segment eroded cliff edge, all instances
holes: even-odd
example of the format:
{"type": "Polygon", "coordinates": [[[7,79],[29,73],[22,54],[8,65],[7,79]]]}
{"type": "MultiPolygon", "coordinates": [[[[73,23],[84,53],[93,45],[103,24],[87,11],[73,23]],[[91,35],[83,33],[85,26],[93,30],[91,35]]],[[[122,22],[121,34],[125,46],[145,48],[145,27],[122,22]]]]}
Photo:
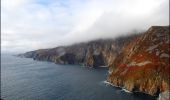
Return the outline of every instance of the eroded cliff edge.
{"type": "Polygon", "coordinates": [[[153,26],[146,32],[141,36],[137,38],[132,42],[127,45],[112,63],[109,70],[110,73],[107,79],[107,81],[111,83],[112,84],[123,87],[128,90],[131,91],[138,91],[146,93],[152,95],[158,95],[160,92],[169,91],[170,80],[170,63],[169,65],[170,57],[170,50],[169,45],[170,47],[170,41],[169,37],[170,35],[169,30],[169,26],[153,26]]]}
{"type": "Polygon", "coordinates": [[[169,47],[170,43],[170,39],[169,26],[152,26],[149,30],[142,34],[126,36],[127,37],[120,37],[116,39],[98,40],[93,41],[86,43],[82,43],[76,44],[69,46],[62,46],[54,48],[48,49],[42,49],[29,52],[18,55],[23,56],[28,58],[32,58],[36,60],[50,61],[59,64],[82,64],[86,66],[94,67],[103,66],[109,66],[109,73],[107,81],[114,85],[122,87],[130,91],[138,91],[150,94],[151,95],[157,95],[165,91],[169,91],[170,67],[169,60],[170,62],[170,51],[169,47]]]}
{"type": "Polygon", "coordinates": [[[27,52],[23,54],[18,55],[21,56],[29,58],[33,58],[34,60],[49,61],[59,64],[79,64],[84,65],[90,67],[109,66],[111,63],[116,57],[120,52],[124,46],[125,45],[126,45],[132,40],[141,35],[139,34],[135,34],[131,35],[122,37],[119,37],[115,39],[109,39],[103,40],[101,39],[92,41],[85,43],[81,43],[68,46],[60,46],[55,48],[47,49],[43,49],[27,52]]]}

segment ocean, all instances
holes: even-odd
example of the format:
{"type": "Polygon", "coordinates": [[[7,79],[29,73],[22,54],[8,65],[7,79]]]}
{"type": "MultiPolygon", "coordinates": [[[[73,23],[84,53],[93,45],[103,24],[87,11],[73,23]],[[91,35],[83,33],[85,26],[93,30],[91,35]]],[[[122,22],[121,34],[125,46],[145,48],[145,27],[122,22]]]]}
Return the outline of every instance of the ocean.
{"type": "Polygon", "coordinates": [[[108,73],[108,68],[89,68],[78,65],[62,65],[56,64],[49,62],[36,61],[32,59],[26,58],[22,58],[10,55],[5,54],[1,54],[1,97],[5,100],[156,100],[156,98],[148,95],[142,94],[138,94],[126,92],[119,88],[108,85],[106,85],[104,81],[105,81],[108,73]]]}

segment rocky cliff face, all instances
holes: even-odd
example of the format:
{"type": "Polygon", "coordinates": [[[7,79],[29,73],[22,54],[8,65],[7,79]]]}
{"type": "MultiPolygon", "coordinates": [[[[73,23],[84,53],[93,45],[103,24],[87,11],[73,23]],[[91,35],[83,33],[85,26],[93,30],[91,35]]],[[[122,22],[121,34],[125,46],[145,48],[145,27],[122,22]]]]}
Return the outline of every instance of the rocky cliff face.
{"type": "Polygon", "coordinates": [[[29,52],[18,55],[38,60],[42,60],[54,62],[60,64],[82,64],[86,66],[94,67],[103,66],[109,66],[109,74],[107,80],[110,83],[124,88],[130,91],[138,91],[150,94],[151,95],[157,95],[162,92],[169,91],[170,67],[169,60],[170,62],[170,48],[169,50],[170,41],[169,26],[152,26],[148,31],[143,34],[126,36],[127,37],[120,37],[116,39],[100,40],[93,41],[86,43],[75,44],[70,46],[62,46],[50,49],[43,49],[29,52]]]}
{"type": "Polygon", "coordinates": [[[106,66],[107,66],[114,60],[121,50],[123,46],[139,35],[129,35],[131,36],[124,37],[120,37],[116,39],[99,40],[91,41],[87,43],[73,44],[75,45],[67,46],[62,46],[50,49],[42,49],[24,53],[25,54],[21,54],[18,56],[23,56],[28,58],[32,58],[36,60],[50,61],[59,64],[80,64],[91,67],[106,66]]]}
{"type": "Polygon", "coordinates": [[[168,91],[166,91],[161,93],[160,92],[158,100],[169,100],[170,96],[170,92],[168,91]]]}
{"type": "Polygon", "coordinates": [[[154,26],[149,29],[149,30],[139,37],[134,40],[122,49],[122,51],[112,63],[109,70],[110,73],[107,80],[111,83],[115,85],[123,87],[128,90],[131,91],[138,91],[147,93],[151,95],[157,95],[161,92],[165,91],[169,91],[170,67],[169,60],[170,62],[170,48],[169,50],[170,41],[169,36],[170,38],[169,27],[170,26],[163,26],[165,27],[158,26],[154,26]]]}

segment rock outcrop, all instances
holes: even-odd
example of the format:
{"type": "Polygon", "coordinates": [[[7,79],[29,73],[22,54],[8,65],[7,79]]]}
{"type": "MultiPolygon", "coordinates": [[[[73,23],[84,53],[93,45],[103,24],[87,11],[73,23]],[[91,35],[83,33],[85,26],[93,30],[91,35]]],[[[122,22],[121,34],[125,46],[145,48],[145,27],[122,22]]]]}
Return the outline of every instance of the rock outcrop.
{"type": "Polygon", "coordinates": [[[62,46],[50,49],[45,49],[37,50],[18,55],[23,56],[28,58],[32,58],[36,60],[50,61],[59,64],[81,64],[87,66],[93,67],[104,66],[109,66],[109,74],[107,80],[109,83],[117,86],[122,87],[130,91],[137,91],[146,93],[152,95],[157,95],[157,96],[161,93],[165,91],[169,91],[170,67],[170,49],[169,47],[170,43],[170,39],[169,26],[153,26],[146,32],[142,34],[126,36],[117,38],[118,39],[97,40],[86,43],[75,44],[70,46],[62,46]]]}
{"type": "Polygon", "coordinates": [[[23,54],[18,55],[20,56],[29,58],[33,58],[35,60],[50,61],[59,64],[79,64],[91,67],[106,66],[108,66],[116,57],[121,50],[123,46],[127,44],[131,40],[135,38],[140,35],[134,34],[126,37],[120,37],[115,39],[111,39],[101,40],[103,39],[87,42],[89,43],[82,43],[76,44],[69,46],[62,46],[50,49],[43,49],[27,52],[23,54]]]}
{"type": "Polygon", "coordinates": [[[160,92],[158,100],[169,100],[170,98],[170,92],[168,91],[166,91],[161,93],[160,92]]]}
{"type": "Polygon", "coordinates": [[[110,73],[107,80],[108,81],[113,84],[119,86],[123,87],[128,90],[131,91],[138,91],[146,93],[152,95],[158,95],[160,92],[169,91],[170,67],[169,60],[170,62],[170,47],[169,49],[170,42],[170,38],[169,40],[170,35],[169,30],[169,26],[154,26],[149,29],[149,30],[139,37],[137,38],[122,49],[122,51],[112,63],[112,65],[110,65],[109,70],[110,73]]]}

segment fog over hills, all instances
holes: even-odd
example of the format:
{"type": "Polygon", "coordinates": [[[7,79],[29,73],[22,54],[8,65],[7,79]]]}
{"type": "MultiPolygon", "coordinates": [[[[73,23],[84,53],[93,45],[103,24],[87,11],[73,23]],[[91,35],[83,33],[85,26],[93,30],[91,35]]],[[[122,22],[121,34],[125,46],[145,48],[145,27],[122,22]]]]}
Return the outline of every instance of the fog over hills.
{"type": "Polygon", "coordinates": [[[39,49],[40,48],[49,48],[56,47],[60,45],[68,45],[80,42],[84,42],[101,38],[114,38],[123,35],[129,34],[135,30],[140,31],[146,30],[150,27],[154,25],[169,25],[169,0],[130,0],[126,1],[118,0],[56,0],[22,0],[17,0],[13,1],[9,0],[2,0],[2,23],[1,32],[2,48],[2,52],[22,52],[39,49]]]}
{"type": "Polygon", "coordinates": [[[41,49],[27,52],[23,54],[19,54],[20,57],[33,58],[34,60],[47,61],[53,62],[57,64],[67,64],[80,65],[80,66],[97,68],[102,67],[109,67],[109,71],[107,78],[107,83],[112,84],[110,85],[118,86],[133,92],[143,92],[149,94],[153,96],[157,96],[162,93],[167,92],[164,94],[167,94],[169,90],[169,70],[170,66],[169,61],[170,56],[169,53],[169,46],[170,42],[169,37],[169,26],[152,26],[145,32],[141,34],[134,35],[130,35],[125,37],[120,37],[116,39],[97,40],[86,43],[75,44],[70,46],[62,46],[54,48],[46,49],[41,49]]]}

